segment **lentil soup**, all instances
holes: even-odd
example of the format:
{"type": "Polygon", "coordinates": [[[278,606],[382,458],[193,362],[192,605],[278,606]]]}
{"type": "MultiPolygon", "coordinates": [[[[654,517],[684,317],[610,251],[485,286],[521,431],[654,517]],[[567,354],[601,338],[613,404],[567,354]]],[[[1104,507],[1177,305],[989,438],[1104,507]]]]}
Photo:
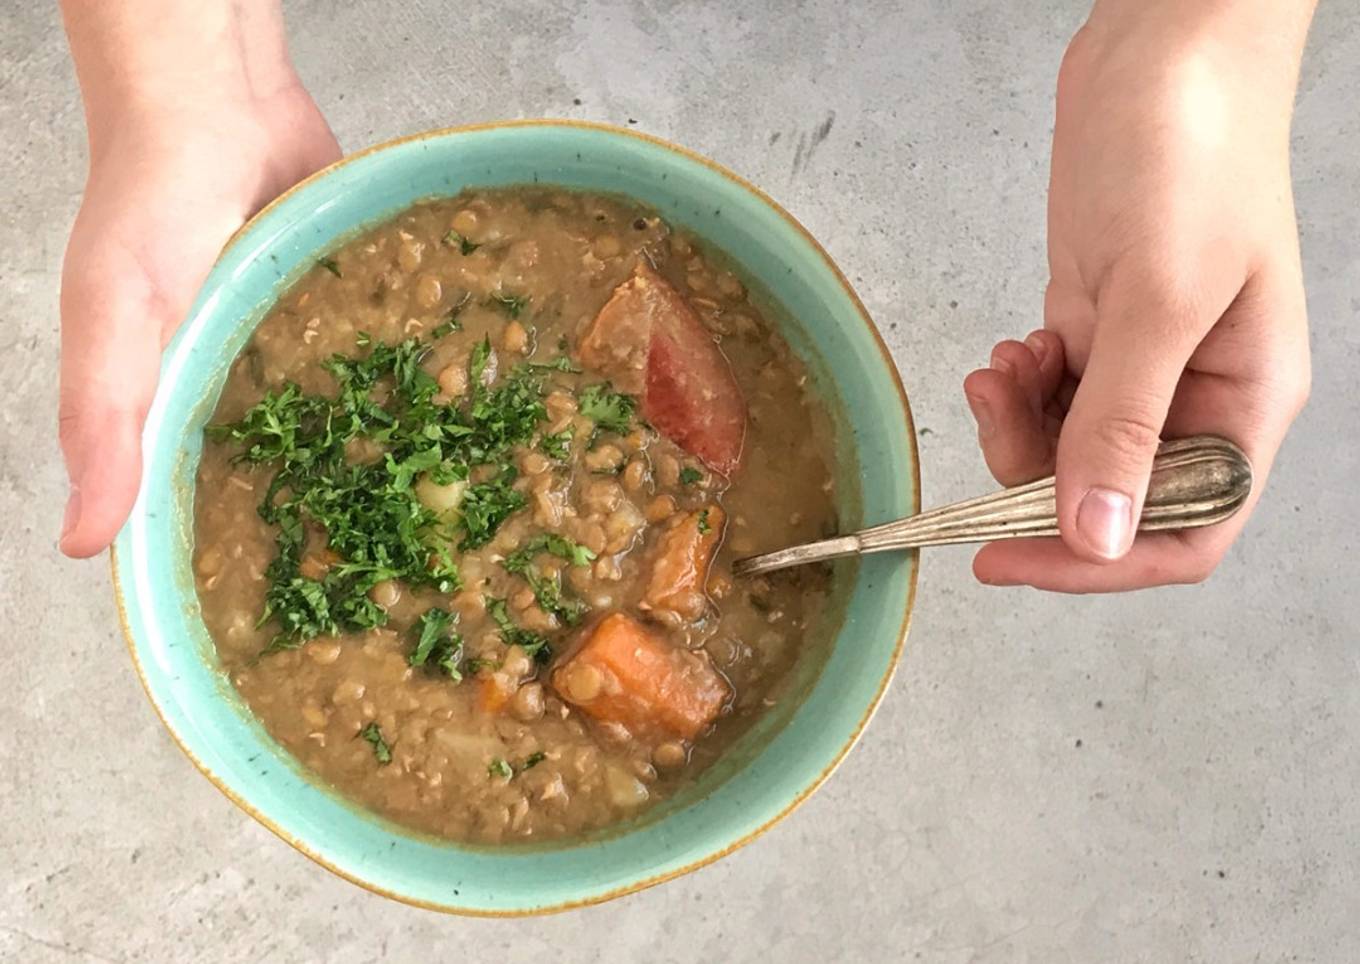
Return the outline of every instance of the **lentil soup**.
{"type": "Polygon", "coordinates": [[[795,668],[823,658],[836,628],[829,570],[808,567],[734,584],[730,559],[836,531],[830,421],[797,359],[720,255],[624,198],[529,187],[472,192],[419,204],[324,257],[276,302],[231,368],[204,447],[195,493],[195,578],[204,619],[231,682],[274,738],[329,786],[382,815],[415,830],[468,842],[545,840],[614,825],[673,795],[761,717],[798,698],[795,668]]]}

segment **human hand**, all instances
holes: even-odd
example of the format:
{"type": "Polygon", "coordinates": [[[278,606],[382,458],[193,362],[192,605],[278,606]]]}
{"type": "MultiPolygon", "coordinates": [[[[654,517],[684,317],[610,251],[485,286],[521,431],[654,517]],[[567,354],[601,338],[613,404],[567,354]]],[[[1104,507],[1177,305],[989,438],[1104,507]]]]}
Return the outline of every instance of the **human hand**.
{"type": "Polygon", "coordinates": [[[1246,523],[1287,429],[1306,401],[1310,377],[1306,315],[1288,163],[1289,126],[1298,59],[1308,22],[1262,34],[1260,23],[1225,22],[1203,12],[1190,16],[1177,4],[1133,6],[1112,0],[1100,4],[1070,46],[1059,76],[1048,214],[1050,279],[1045,301],[1045,329],[995,346],[989,368],[971,373],[963,383],[987,464],[999,482],[1009,486],[1056,472],[1061,539],[1002,542],[983,547],[974,561],[975,575],[984,583],[1076,592],[1116,591],[1204,580],[1246,523]],[[1212,528],[1134,536],[1159,436],[1221,434],[1243,447],[1255,467],[1255,491],[1238,516],[1212,528]]]}
{"type": "Polygon", "coordinates": [[[250,215],[292,184],[340,156],[338,145],[313,101],[294,77],[261,93],[208,84],[174,93],[173,102],[137,103],[90,114],[91,164],[84,197],[70,237],[63,269],[60,436],[71,485],[60,547],[70,557],[91,556],[106,547],[126,519],[138,491],[141,468],[140,434],[157,382],[161,351],[185,315],[196,292],[225,242],[250,215]]]}

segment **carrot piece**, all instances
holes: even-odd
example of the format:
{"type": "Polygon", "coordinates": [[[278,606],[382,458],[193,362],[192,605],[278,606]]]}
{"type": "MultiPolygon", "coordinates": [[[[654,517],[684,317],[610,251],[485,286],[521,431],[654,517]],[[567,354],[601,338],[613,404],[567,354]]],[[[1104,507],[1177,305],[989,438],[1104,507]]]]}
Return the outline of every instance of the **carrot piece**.
{"type": "Polygon", "coordinates": [[[485,677],[479,677],[478,682],[477,700],[479,709],[487,715],[493,715],[501,712],[509,701],[511,694],[506,687],[504,677],[500,674],[493,673],[485,677]]]}
{"type": "Polygon", "coordinates": [[[661,534],[651,557],[651,573],[643,599],[643,607],[655,610],[670,611],[684,619],[692,621],[702,615],[707,605],[705,591],[710,567],[722,534],[725,517],[723,509],[715,504],[683,515],[661,534]]]}
{"type": "Polygon", "coordinates": [[[612,612],[595,625],[578,649],[553,672],[552,684],[563,698],[598,721],[622,724],[638,739],[659,741],[676,738],[693,740],[716,718],[730,695],[724,679],[700,656],[668,643],[635,619],[621,612],[612,612]]]}

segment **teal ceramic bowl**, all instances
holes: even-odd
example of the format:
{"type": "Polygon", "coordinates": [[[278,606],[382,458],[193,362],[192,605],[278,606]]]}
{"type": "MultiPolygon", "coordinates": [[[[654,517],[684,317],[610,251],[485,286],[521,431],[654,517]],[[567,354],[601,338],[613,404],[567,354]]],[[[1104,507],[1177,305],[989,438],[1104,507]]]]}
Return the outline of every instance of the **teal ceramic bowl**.
{"type": "Polygon", "coordinates": [[[778,720],[755,728],[690,790],[637,825],[581,841],[497,849],[464,846],[410,834],[352,806],[305,774],[249,714],[220,670],[201,618],[192,581],[192,491],[202,432],[223,384],[228,365],[277,296],[322,253],[361,228],[378,223],[418,200],[475,187],[537,182],[633,196],[735,257],[746,278],[771,301],[792,346],[805,360],[837,423],[841,519],[847,526],[883,522],[919,509],[919,475],[909,407],[892,361],[855,293],[828,256],[797,222],[758,190],[700,156],[631,131],[567,122],[524,122],[440,131],[409,137],[351,156],[300,184],[256,216],[229,242],[164,357],[159,388],[146,423],[144,480],[135,509],[115,543],[114,578],[129,646],[147,692],[172,735],[197,767],[237,804],[303,853],[356,884],[415,905],[468,914],[511,915],[559,910],[604,900],[663,881],[710,862],[752,839],[793,809],[825,780],[861,734],[891,678],[906,635],[917,575],[915,555],[876,555],[838,571],[844,618],[821,673],[807,676],[805,697],[778,720]]]}

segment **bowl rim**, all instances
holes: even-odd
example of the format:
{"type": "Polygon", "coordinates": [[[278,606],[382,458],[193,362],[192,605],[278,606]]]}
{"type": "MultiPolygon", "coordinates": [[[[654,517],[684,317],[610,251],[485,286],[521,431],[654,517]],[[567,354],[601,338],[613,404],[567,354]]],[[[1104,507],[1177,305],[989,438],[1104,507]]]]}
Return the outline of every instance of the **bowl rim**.
{"type": "MultiPolygon", "coordinates": [[[[830,761],[795,797],[759,826],[735,840],[680,867],[583,898],[527,908],[501,910],[430,901],[389,890],[335,864],[286,831],[235,792],[197,757],[166,717],[155,696],[137,651],[120,578],[116,545],[111,545],[109,556],[112,584],[121,632],[137,677],[160,723],[196,769],[231,802],[302,855],[338,877],[369,892],[410,906],[452,915],[483,918],[519,918],[543,916],[601,904],[674,880],[718,861],[760,837],[791,814],[829,779],[863,734],[881,702],[901,660],[914,609],[920,569],[919,562],[911,567],[906,603],[891,657],[874,693],[854,729],[830,761]]],[[[564,118],[531,118],[477,123],[430,129],[389,139],[344,156],[294,184],[256,212],[232,233],[218,254],[215,264],[258,222],[293,195],[345,165],[377,153],[422,140],[508,128],[555,128],[580,129],[637,140],[673,153],[728,180],[768,207],[809,244],[844,290],[883,361],[901,408],[911,460],[912,486],[911,513],[921,512],[921,480],[918,442],[911,408],[897,365],[861,299],[831,256],[798,219],[753,183],[706,156],[655,135],[611,124],[564,118]]]]}

